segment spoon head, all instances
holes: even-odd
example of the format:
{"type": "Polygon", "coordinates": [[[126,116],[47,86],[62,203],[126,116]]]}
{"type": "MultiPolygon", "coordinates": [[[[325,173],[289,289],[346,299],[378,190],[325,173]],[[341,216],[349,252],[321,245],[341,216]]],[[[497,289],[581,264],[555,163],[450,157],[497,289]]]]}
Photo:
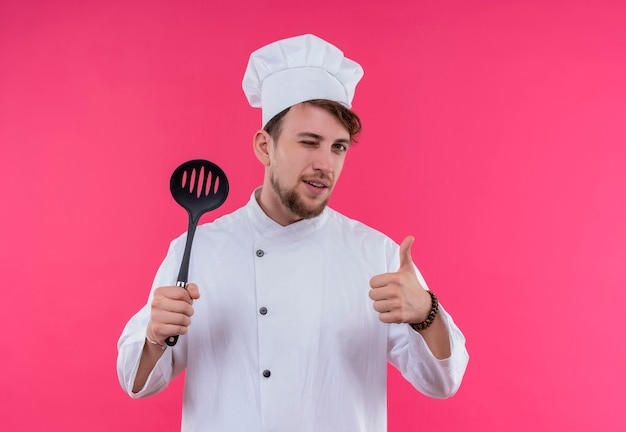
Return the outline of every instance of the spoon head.
{"type": "Polygon", "coordinates": [[[172,195],[176,202],[186,209],[189,213],[198,217],[205,212],[213,210],[223,204],[227,197],[229,192],[229,185],[228,180],[223,170],[214,163],[206,160],[197,159],[186,162],[179,166],[173,173],[170,180],[170,188],[172,195]]]}

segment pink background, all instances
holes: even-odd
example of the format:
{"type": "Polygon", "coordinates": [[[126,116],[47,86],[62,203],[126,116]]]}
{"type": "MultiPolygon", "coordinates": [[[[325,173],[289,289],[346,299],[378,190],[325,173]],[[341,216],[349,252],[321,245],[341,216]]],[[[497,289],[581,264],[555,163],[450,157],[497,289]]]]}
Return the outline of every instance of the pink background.
{"type": "Polygon", "coordinates": [[[210,220],[243,204],[261,180],[261,167],[252,154],[251,138],[260,122],[260,113],[247,105],[239,84],[250,52],[275,39],[311,32],[334,42],[367,71],[354,102],[366,126],[358,146],[352,149],[332,206],[400,240],[409,233],[416,237],[412,255],[428,281],[466,334],[471,358],[464,382],[456,397],[442,401],[422,397],[391,371],[389,395],[389,431],[620,431],[626,428],[623,404],[626,265],[626,3],[621,1],[307,1],[38,1],[0,0],[0,257],[3,291],[0,324],[5,339],[0,360],[0,429],[4,431],[104,431],[175,430],[179,427],[182,379],[159,396],[133,401],[119,388],[115,371],[116,341],[127,319],[144,303],[154,274],[171,240],[186,229],[186,216],[169,195],[168,179],[175,166],[191,158],[207,158],[219,163],[231,179],[231,193],[225,205],[202,220],[210,220]]]}

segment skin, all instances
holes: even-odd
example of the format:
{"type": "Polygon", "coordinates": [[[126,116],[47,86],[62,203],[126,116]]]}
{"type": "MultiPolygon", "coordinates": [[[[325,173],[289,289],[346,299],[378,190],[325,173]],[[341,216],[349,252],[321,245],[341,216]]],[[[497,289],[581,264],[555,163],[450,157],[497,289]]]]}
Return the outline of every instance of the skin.
{"type": "Polygon", "coordinates": [[[298,104],[290,109],[283,119],[282,130],[277,143],[265,130],[260,130],[255,134],[253,143],[256,156],[265,167],[264,182],[258,201],[261,207],[270,218],[284,226],[321,213],[327,202],[341,173],[350,144],[350,136],[347,130],[329,113],[323,109],[309,104],[298,104]],[[285,196],[288,192],[299,204],[299,209],[290,208],[285,201],[285,196]]]}
{"type": "MultiPolygon", "coordinates": [[[[335,117],[322,108],[308,104],[299,104],[292,107],[284,117],[281,134],[275,142],[265,130],[257,131],[253,139],[254,153],[265,168],[263,186],[257,200],[264,212],[276,222],[284,226],[320,214],[325,207],[340,176],[351,141],[348,132],[335,117]]],[[[411,257],[411,247],[415,239],[408,235],[400,246],[400,266],[396,272],[377,275],[371,278],[369,295],[381,321],[385,323],[417,323],[425,320],[431,307],[431,298],[418,281],[411,257]]],[[[199,298],[200,294],[195,284],[189,284],[186,290],[171,286],[156,288],[151,306],[151,318],[147,330],[147,337],[164,345],[168,336],[186,334],[193,314],[193,301],[199,298]]],[[[435,358],[444,359],[450,356],[449,334],[442,319],[435,319],[430,328],[420,331],[435,358]]],[[[162,348],[146,341],[132,392],[141,390],[154,366],[163,353],[162,348]]]]}

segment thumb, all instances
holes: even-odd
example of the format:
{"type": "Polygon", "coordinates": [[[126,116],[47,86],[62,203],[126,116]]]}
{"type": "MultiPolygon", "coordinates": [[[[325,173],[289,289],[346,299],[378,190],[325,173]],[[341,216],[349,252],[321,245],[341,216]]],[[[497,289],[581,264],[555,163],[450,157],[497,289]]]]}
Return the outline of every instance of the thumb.
{"type": "Polygon", "coordinates": [[[200,295],[198,287],[195,283],[189,283],[186,288],[192,300],[197,300],[200,296],[200,295]]]}
{"type": "Polygon", "coordinates": [[[407,236],[403,241],[400,246],[399,255],[400,260],[400,264],[399,271],[406,271],[408,270],[413,271],[413,263],[411,255],[411,247],[414,241],[415,240],[413,236],[407,236]]]}

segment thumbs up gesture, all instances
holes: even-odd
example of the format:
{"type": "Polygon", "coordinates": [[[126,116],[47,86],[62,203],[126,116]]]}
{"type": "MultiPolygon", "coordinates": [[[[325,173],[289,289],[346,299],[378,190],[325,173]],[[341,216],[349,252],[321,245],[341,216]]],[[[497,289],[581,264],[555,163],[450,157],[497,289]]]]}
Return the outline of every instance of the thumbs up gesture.
{"type": "Polygon", "coordinates": [[[418,323],[424,321],[427,317],[431,307],[431,298],[418,281],[411,257],[411,248],[415,237],[407,236],[400,245],[400,266],[396,272],[377,275],[371,278],[369,296],[373,301],[373,307],[379,314],[380,321],[387,323],[418,323]]]}

